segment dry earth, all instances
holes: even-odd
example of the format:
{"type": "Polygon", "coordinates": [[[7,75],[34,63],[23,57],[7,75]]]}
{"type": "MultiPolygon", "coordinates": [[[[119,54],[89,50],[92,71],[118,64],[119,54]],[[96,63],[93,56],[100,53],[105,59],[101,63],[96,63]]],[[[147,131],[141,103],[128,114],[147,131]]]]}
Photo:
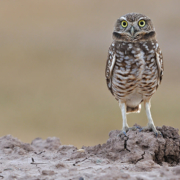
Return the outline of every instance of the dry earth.
{"type": "Polygon", "coordinates": [[[64,180],[71,179],[83,180],[92,179],[103,180],[132,179],[136,180],[161,179],[180,179],[180,137],[178,133],[178,129],[172,127],[165,126],[156,128],[164,135],[156,137],[152,132],[129,131],[126,137],[124,135],[118,136],[120,132],[119,130],[111,131],[109,134],[109,138],[105,144],[88,147],[83,146],[81,150],[72,145],[62,145],[59,139],[55,137],[44,139],[38,138],[34,139],[31,144],[24,143],[15,138],[10,135],[5,136],[0,138],[0,179],[16,179],[37,180],[60,179],[64,180]]]}

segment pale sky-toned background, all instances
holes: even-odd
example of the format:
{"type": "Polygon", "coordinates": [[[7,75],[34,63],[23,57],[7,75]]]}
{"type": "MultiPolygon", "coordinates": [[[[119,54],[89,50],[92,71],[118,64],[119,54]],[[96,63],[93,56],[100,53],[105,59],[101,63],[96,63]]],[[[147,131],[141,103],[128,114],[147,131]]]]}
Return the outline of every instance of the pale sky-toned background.
{"type": "MultiPolygon", "coordinates": [[[[156,126],[169,125],[180,129],[180,27],[180,0],[174,0],[170,1],[162,0],[153,0],[149,1],[139,0],[128,0],[124,1],[112,0],[93,0],[89,1],[79,0],[52,0],[54,1],[45,0],[29,1],[20,0],[14,1],[11,0],[7,1],[0,1],[0,136],[11,134],[16,137],[25,142],[30,142],[37,137],[46,138],[50,136],[58,136],[63,144],[72,144],[80,147],[83,145],[93,145],[103,143],[107,140],[109,131],[122,128],[121,113],[117,102],[107,89],[104,74],[108,48],[112,40],[111,36],[114,24],[117,18],[129,12],[137,12],[145,14],[152,19],[157,32],[158,41],[163,53],[165,68],[164,76],[162,84],[152,99],[152,115],[156,126]]],[[[128,122],[130,126],[136,123],[145,126],[147,121],[144,109],[143,107],[141,113],[128,115],[128,122]]]]}

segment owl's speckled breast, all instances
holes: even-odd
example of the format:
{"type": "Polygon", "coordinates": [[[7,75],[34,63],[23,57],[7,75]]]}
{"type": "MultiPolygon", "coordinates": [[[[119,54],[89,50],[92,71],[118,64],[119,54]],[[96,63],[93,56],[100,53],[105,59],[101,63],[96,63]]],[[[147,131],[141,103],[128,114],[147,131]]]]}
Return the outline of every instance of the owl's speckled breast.
{"type": "Polygon", "coordinates": [[[147,98],[153,94],[156,90],[157,83],[158,71],[155,59],[156,53],[156,49],[158,45],[156,41],[147,41],[149,42],[127,43],[122,43],[120,42],[112,43],[112,48],[114,48],[116,60],[114,66],[112,77],[112,91],[114,95],[117,100],[121,99],[121,100],[126,102],[130,107],[136,107],[143,99],[147,98]]]}

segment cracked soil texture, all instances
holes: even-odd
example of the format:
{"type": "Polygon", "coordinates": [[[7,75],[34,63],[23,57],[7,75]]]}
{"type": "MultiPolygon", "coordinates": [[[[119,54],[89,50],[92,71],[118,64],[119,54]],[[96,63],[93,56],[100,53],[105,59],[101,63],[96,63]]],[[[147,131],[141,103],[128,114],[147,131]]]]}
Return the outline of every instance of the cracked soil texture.
{"type": "Polygon", "coordinates": [[[57,179],[68,180],[86,180],[90,179],[103,180],[134,179],[134,180],[165,179],[180,179],[180,137],[178,133],[178,129],[172,127],[165,126],[156,128],[164,135],[156,137],[153,132],[142,132],[129,130],[126,136],[122,135],[119,137],[121,131],[117,130],[111,131],[109,134],[109,138],[105,144],[88,147],[83,146],[79,151],[74,145],[62,145],[59,139],[55,137],[44,139],[38,138],[34,139],[31,144],[24,143],[15,138],[10,135],[5,136],[0,138],[0,179],[8,179],[13,180],[18,179],[25,180],[57,179]]]}

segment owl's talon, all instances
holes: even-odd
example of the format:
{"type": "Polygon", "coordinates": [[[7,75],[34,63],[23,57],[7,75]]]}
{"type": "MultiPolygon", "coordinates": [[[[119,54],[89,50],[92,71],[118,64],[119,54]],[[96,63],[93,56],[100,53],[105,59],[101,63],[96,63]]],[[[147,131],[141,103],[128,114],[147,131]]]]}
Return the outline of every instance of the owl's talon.
{"type": "Polygon", "coordinates": [[[117,137],[121,137],[121,135],[123,135],[128,136],[125,134],[127,133],[123,131],[121,132],[117,135],[117,137]]]}
{"type": "Polygon", "coordinates": [[[156,129],[156,127],[152,124],[148,124],[148,126],[144,127],[139,130],[139,132],[143,132],[148,130],[151,131],[151,129],[154,133],[157,139],[158,135],[161,135],[163,137],[162,133],[156,129]]]}
{"type": "Polygon", "coordinates": [[[126,137],[127,136],[125,131],[123,131],[123,133],[126,137]]]}
{"type": "Polygon", "coordinates": [[[138,126],[134,126],[130,128],[127,126],[125,126],[122,130],[120,134],[118,134],[118,138],[119,137],[123,134],[123,135],[127,136],[126,132],[128,132],[130,130],[134,131],[138,129],[142,130],[143,129],[138,126]]]}
{"type": "Polygon", "coordinates": [[[163,138],[163,135],[160,131],[161,134],[160,134],[163,138]]]}
{"type": "Polygon", "coordinates": [[[124,131],[122,131],[116,136],[121,137],[121,135],[123,135],[127,136],[126,132],[124,131]]]}
{"type": "Polygon", "coordinates": [[[127,129],[130,130],[135,131],[139,129],[140,130],[141,129],[143,129],[138,126],[134,126],[130,128],[127,129]]]}
{"type": "Polygon", "coordinates": [[[124,126],[121,131],[119,135],[118,133],[118,135],[120,138],[122,134],[123,135],[127,136],[126,132],[129,130],[128,124],[127,126],[124,126]]]}
{"type": "Polygon", "coordinates": [[[163,137],[162,133],[159,131],[158,130],[155,134],[157,139],[158,135],[159,135],[163,137]]]}
{"type": "Polygon", "coordinates": [[[132,126],[136,128],[135,130],[139,130],[139,132],[142,131],[142,128],[138,126],[132,126]]]}

